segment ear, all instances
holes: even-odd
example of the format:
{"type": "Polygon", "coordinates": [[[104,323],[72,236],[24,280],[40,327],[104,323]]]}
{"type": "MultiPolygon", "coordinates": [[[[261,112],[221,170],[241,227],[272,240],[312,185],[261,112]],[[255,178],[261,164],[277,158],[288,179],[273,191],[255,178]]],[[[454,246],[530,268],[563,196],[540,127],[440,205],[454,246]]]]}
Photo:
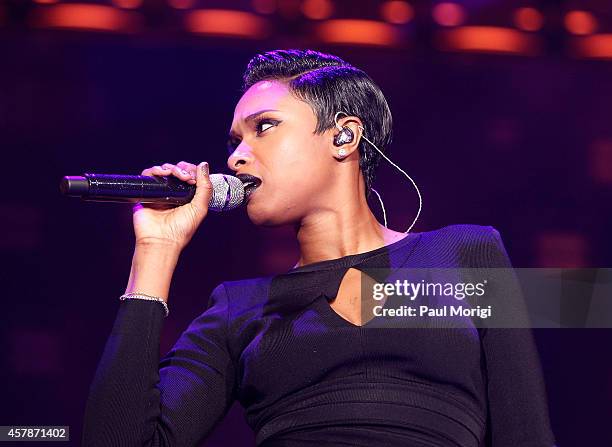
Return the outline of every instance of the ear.
{"type": "Polygon", "coordinates": [[[346,127],[349,128],[353,135],[353,141],[345,143],[340,146],[336,146],[334,143],[334,139],[341,131],[335,126],[327,132],[330,132],[329,147],[332,156],[339,160],[344,160],[348,159],[356,153],[358,159],[358,148],[361,137],[363,124],[359,118],[354,116],[345,116],[338,119],[337,123],[340,128],[346,127]],[[345,155],[341,157],[337,155],[340,149],[344,150],[345,155]]]}

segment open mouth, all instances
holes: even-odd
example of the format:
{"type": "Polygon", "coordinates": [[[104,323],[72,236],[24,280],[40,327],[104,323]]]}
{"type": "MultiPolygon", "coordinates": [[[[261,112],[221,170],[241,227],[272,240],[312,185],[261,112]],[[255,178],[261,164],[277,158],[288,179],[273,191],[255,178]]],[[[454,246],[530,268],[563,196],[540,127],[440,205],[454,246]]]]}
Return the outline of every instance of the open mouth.
{"type": "Polygon", "coordinates": [[[248,174],[239,174],[235,176],[243,183],[245,194],[245,198],[248,199],[253,192],[262,184],[262,180],[252,175],[248,174]]]}

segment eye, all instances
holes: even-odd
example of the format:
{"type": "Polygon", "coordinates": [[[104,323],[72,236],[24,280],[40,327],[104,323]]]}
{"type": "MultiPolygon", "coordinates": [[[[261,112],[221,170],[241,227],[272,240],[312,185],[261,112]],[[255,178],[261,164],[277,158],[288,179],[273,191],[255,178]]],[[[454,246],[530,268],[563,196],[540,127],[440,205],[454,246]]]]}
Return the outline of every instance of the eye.
{"type": "Polygon", "coordinates": [[[255,127],[257,135],[259,135],[269,129],[276,126],[280,123],[280,121],[271,119],[264,118],[256,122],[256,126],[255,127]]]}

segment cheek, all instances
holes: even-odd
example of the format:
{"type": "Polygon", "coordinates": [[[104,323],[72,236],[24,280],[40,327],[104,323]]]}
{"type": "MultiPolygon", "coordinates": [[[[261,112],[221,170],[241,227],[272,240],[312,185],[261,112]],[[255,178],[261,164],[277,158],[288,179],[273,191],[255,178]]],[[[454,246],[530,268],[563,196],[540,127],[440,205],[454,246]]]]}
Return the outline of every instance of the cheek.
{"type": "Polygon", "coordinates": [[[312,201],[321,191],[327,177],[325,163],[321,148],[314,145],[301,142],[299,146],[286,147],[285,155],[280,157],[274,167],[275,173],[273,177],[277,180],[276,185],[275,196],[284,199],[284,208],[305,205],[307,201],[312,201]]]}
{"type": "Polygon", "coordinates": [[[248,210],[249,216],[254,224],[275,225],[293,222],[300,219],[313,206],[317,206],[320,200],[326,201],[325,193],[330,191],[331,174],[331,161],[326,159],[327,149],[323,135],[315,135],[302,126],[283,129],[283,134],[278,133],[261,147],[258,157],[264,179],[264,184],[257,200],[249,204],[248,210]]]}
{"type": "Polygon", "coordinates": [[[283,142],[279,149],[278,154],[272,162],[272,168],[274,172],[273,178],[282,183],[275,186],[287,197],[301,197],[317,192],[324,183],[328,173],[329,167],[326,163],[324,155],[325,151],[319,138],[307,134],[283,142]]]}

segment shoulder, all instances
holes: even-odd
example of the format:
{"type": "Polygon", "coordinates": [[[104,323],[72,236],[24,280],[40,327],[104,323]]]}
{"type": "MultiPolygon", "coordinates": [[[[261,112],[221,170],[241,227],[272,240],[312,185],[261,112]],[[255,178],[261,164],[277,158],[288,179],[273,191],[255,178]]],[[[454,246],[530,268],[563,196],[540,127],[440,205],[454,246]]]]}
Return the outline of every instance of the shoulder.
{"type": "Polygon", "coordinates": [[[422,237],[431,240],[442,240],[451,243],[478,243],[478,242],[493,238],[495,234],[499,235],[499,233],[494,227],[472,224],[453,224],[438,229],[420,233],[422,237]]]}
{"type": "Polygon", "coordinates": [[[241,313],[248,309],[254,310],[261,307],[268,297],[273,276],[258,277],[236,280],[226,281],[222,282],[214,289],[213,294],[222,294],[227,302],[228,310],[230,314],[241,313]]]}
{"type": "Polygon", "coordinates": [[[220,285],[224,287],[227,294],[231,296],[234,295],[247,296],[253,294],[257,295],[265,293],[269,290],[271,279],[272,281],[273,276],[264,276],[260,277],[249,278],[222,282],[220,285]]]}
{"type": "Polygon", "coordinates": [[[477,267],[509,267],[509,260],[498,230],[491,226],[471,224],[453,224],[434,230],[419,233],[420,237],[419,248],[441,264],[450,264],[454,266],[477,267]]]}

